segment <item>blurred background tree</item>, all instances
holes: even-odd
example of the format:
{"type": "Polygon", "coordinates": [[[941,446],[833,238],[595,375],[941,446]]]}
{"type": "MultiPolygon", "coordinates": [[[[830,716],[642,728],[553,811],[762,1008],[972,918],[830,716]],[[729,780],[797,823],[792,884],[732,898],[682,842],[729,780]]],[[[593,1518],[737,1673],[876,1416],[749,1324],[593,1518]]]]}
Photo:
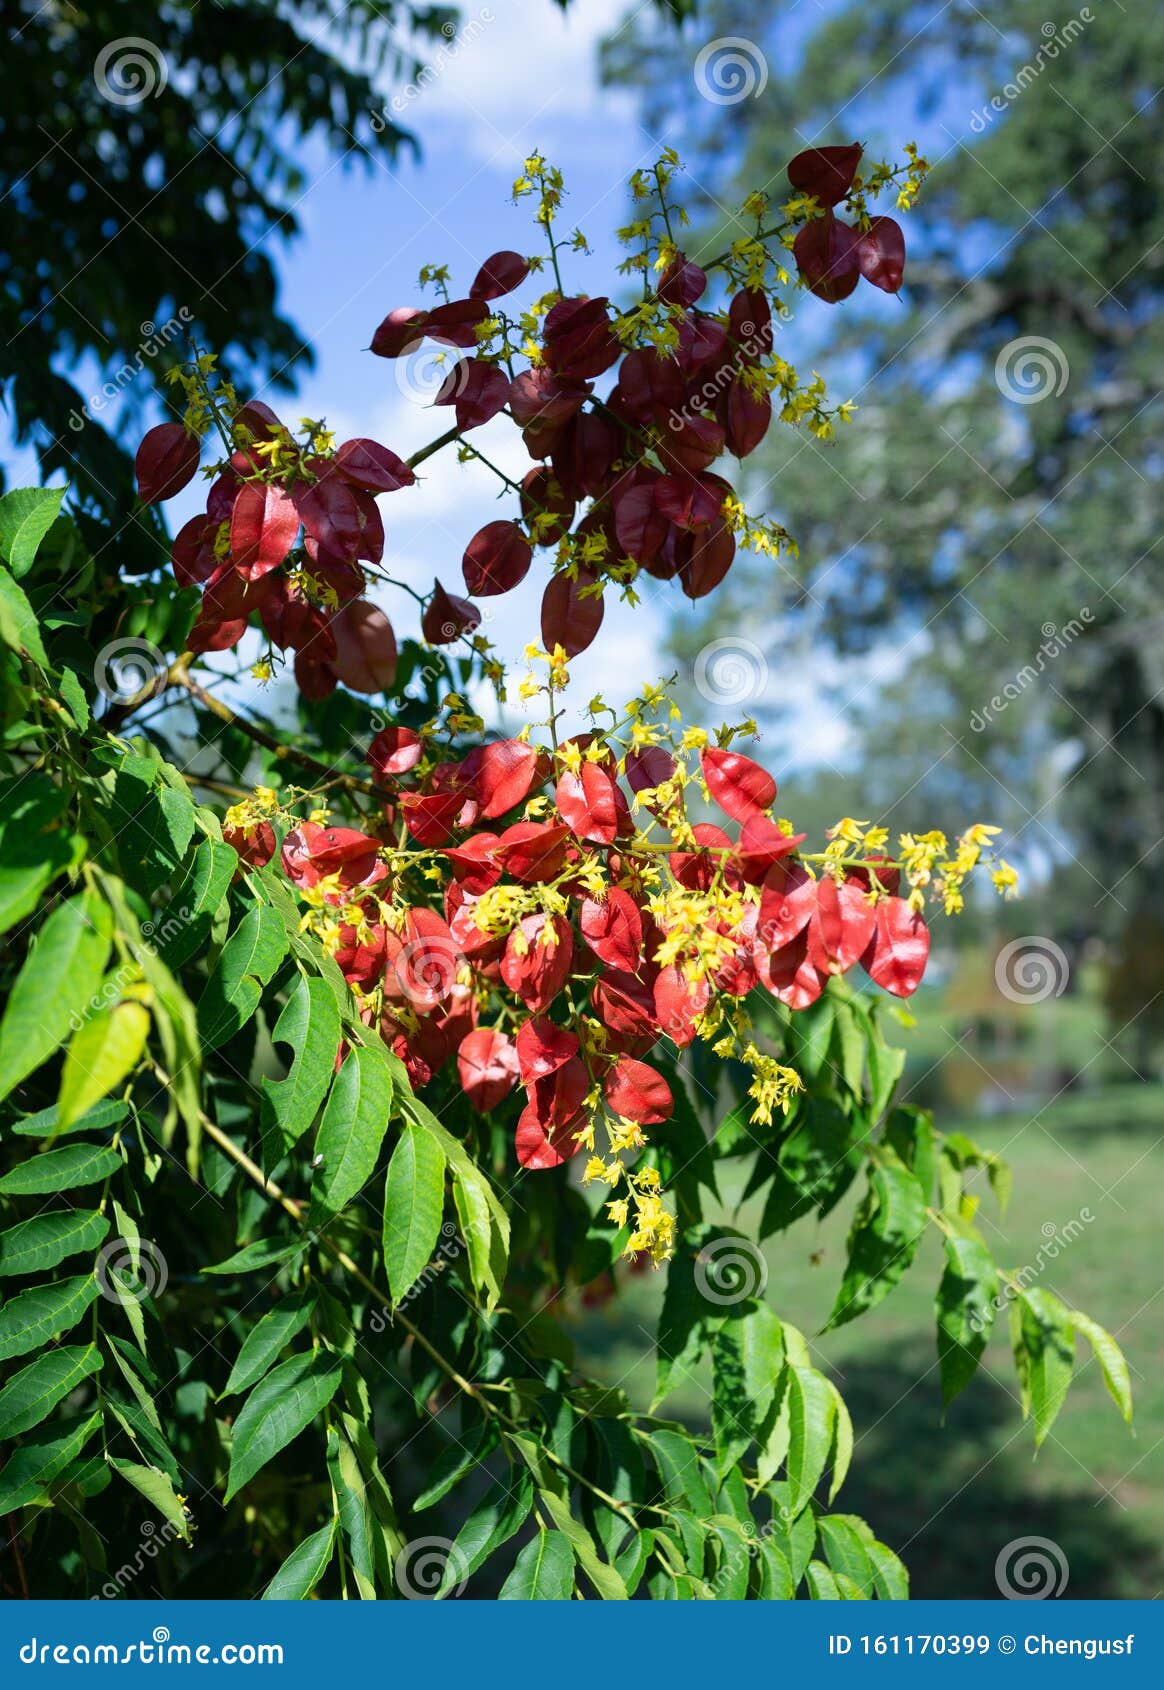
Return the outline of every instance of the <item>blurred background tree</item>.
{"type": "Polygon", "coordinates": [[[0,381],[16,440],[35,448],[45,478],[62,470],[87,508],[122,522],[133,501],[130,457],[117,436],[145,396],[143,385],[127,381],[125,404],[108,406],[112,429],[76,425],[86,403],[85,375],[98,387],[146,349],[141,366],[158,389],[168,367],[188,354],[190,336],[219,351],[235,371],[291,389],[311,354],[296,326],[281,314],[271,243],[297,234],[296,202],[305,184],[303,146],[315,144],[344,162],[368,161],[377,148],[391,158],[415,140],[395,119],[382,87],[420,73],[423,48],[456,22],[453,8],[353,0],[333,13],[295,0],[228,0],[212,5],[133,5],[104,0],[83,6],[20,0],[6,7],[5,96],[0,112],[0,188],[11,233],[0,261],[0,381]],[[161,354],[148,352],[173,324],[161,354]]]}
{"type": "MultiPolygon", "coordinates": [[[[1056,934],[1071,958],[1103,954],[1102,987],[1125,1053],[1147,1065],[1164,1022],[1164,667],[1159,570],[1162,419],[1153,372],[1164,345],[1164,214],[1158,172],[1164,117],[1150,70],[1164,55],[1164,13],[1149,0],[1087,6],[1053,25],[1041,0],[999,0],[990,7],[889,0],[775,11],[760,0],[712,0],[681,39],[643,16],[607,44],[607,79],[638,90],[647,127],[678,134],[704,221],[688,249],[718,249],[736,226],[730,209],[759,184],[780,202],[791,131],[807,145],[862,139],[875,157],[915,134],[935,171],[907,228],[910,257],[902,305],[864,289],[865,313],[796,299],[820,329],[820,365],[835,400],[853,397],[861,411],[835,444],[808,443],[775,428],[752,473],[768,507],[801,541],[798,578],[742,558],[699,626],[676,631],[676,648],[689,664],[704,642],[741,632],[783,658],[766,696],[749,702],[775,731],[798,699],[832,693],[848,733],[832,760],[854,770],[867,813],[888,815],[907,791],[991,815],[1058,913],[1036,931],[1056,934]],[[729,105],[702,97],[691,68],[698,45],[729,35],[754,44],[768,75],[762,94],[729,105]],[[849,659],[831,665],[820,646],[849,659]]],[[[1027,900],[1023,931],[1039,919],[1027,900]]]]}

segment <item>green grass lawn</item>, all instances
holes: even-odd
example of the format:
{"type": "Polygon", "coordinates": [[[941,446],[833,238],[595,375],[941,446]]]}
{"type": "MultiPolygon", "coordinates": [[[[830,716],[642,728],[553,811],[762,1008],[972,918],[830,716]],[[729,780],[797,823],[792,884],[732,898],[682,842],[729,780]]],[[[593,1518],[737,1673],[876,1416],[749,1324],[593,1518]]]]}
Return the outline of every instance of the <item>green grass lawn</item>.
{"type": "MultiPolygon", "coordinates": [[[[1036,1262],[1050,1235],[1070,1227],[1070,1241],[1043,1267],[1038,1281],[1115,1333],[1129,1360],[1136,1399],[1136,1432],[1128,1433],[1085,1346],[1080,1345],[1075,1383],[1052,1433],[1036,1458],[1031,1427],[1022,1425],[1004,1318],[999,1321],[978,1375],[944,1420],[935,1362],[932,1298],[943,1264],[938,1240],[927,1237],[915,1265],[883,1304],[852,1325],[813,1340],[815,1357],[832,1371],[850,1406],[857,1437],[853,1466],[837,1506],[862,1514],[906,1558],[917,1597],[994,1597],[996,1556],[1011,1540],[1038,1535],[1059,1544],[1071,1567],[1067,1594],[1080,1597],[1158,1597],[1164,1590],[1164,1281],[1159,1192],[1164,1175],[1164,1087],[1128,1085],[1065,1097],[1043,1112],[962,1123],[979,1142],[1005,1154],[1014,1170],[1014,1195],[1005,1218],[984,1191],[980,1220],[1001,1264],[1016,1270],[1036,1262]]],[[[844,1239],[854,1199],[820,1226],[803,1222],[768,1246],[768,1298],[778,1313],[813,1336],[827,1316],[845,1259],[844,1239]]],[[[650,1275],[633,1280],[611,1311],[589,1315],[578,1333],[584,1365],[646,1404],[651,1395],[654,1364],[643,1334],[653,1336],[662,1285],[650,1275]]],[[[690,1379],[666,1401],[668,1410],[705,1421],[708,1405],[705,1379],[690,1379]]],[[[751,1215],[728,1208],[723,1216],[747,1234],[751,1215]]]]}

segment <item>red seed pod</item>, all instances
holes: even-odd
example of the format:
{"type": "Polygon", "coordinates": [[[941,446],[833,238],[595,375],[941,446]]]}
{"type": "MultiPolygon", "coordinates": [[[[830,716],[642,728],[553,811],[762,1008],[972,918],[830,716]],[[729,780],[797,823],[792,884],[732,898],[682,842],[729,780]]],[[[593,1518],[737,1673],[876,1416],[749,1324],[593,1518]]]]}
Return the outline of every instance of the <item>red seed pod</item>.
{"type": "Polygon", "coordinates": [[[780,862],[770,870],[763,883],[757,939],[758,952],[765,954],[781,949],[801,934],[808,924],[816,907],[816,883],[801,864],[780,862]]]}
{"type": "Polygon", "coordinates": [[[484,261],[469,291],[471,299],[489,301],[504,296],[519,287],[529,274],[529,263],[523,256],[511,250],[501,250],[484,261]]]}
{"type": "Polygon", "coordinates": [[[299,531],[300,519],[295,504],[283,488],[275,484],[250,482],[243,485],[236,496],[231,517],[230,541],[233,563],[246,580],[255,580],[284,563],[299,531]]]}
{"type": "Polygon", "coordinates": [[[264,867],[273,858],[276,848],[276,838],[271,823],[263,821],[252,824],[247,827],[236,827],[224,823],[222,832],[225,843],[233,847],[242,861],[256,868],[264,867]]]}
{"type": "Polygon", "coordinates": [[[579,924],[583,938],[594,954],[609,968],[633,974],[638,968],[642,957],[643,925],[639,908],[628,892],[618,887],[610,887],[603,902],[586,896],[580,906],[579,924]]]}
{"type": "Polygon", "coordinates": [[[772,777],[759,765],[744,755],[721,748],[707,747],[701,752],[701,765],[711,798],[733,819],[744,822],[757,813],[768,809],[777,796],[777,786],[772,777]]]}
{"type": "Polygon", "coordinates": [[[607,968],[596,982],[591,993],[591,1004],[596,1016],[610,1032],[626,1037],[653,1039],[657,1031],[654,994],[651,985],[635,974],[607,968]]]}
{"type": "Polygon", "coordinates": [[[533,1014],[542,1014],[547,1010],[569,977],[573,955],[572,931],[562,916],[548,918],[540,913],[523,918],[507,942],[500,969],[502,981],[526,1004],[533,1014]],[[555,941],[547,944],[542,939],[548,925],[555,941]]]}
{"type": "Polygon", "coordinates": [[[657,1125],[670,1118],[674,1106],[671,1091],[663,1077],[645,1063],[626,1056],[620,1056],[605,1078],[603,1088],[607,1108],[616,1115],[643,1125],[657,1125]]]}
{"type": "Polygon", "coordinates": [[[924,918],[911,910],[907,901],[897,897],[888,897],[876,906],[874,935],[861,959],[862,964],[874,982],[896,996],[905,997],[913,993],[921,981],[929,954],[930,935],[924,918]]]}
{"type": "Polygon", "coordinates": [[[670,1036],[676,1045],[682,1048],[690,1044],[695,1036],[695,1021],[707,1007],[710,999],[710,986],[707,978],[690,981],[679,964],[672,964],[660,970],[654,984],[654,998],[656,1019],[661,1030],[670,1036]]]}
{"type": "Polygon", "coordinates": [[[563,819],[578,838],[600,844],[612,844],[617,835],[619,818],[616,803],[616,786],[609,773],[596,763],[583,759],[577,773],[567,770],[558,779],[554,800],[563,819]]]}
{"type": "Polygon", "coordinates": [[[550,1021],[546,1016],[536,1016],[524,1023],[516,1036],[516,1050],[521,1077],[524,1084],[528,1086],[551,1075],[579,1054],[579,1041],[576,1034],[550,1021]]]}
{"type": "Polygon", "coordinates": [[[857,241],[856,256],[861,273],[869,282],[887,292],[896,293],[902,285],[905,261],[905,244],[903,232],[895,220],[885,216],[875,216],[870,219],[870,229],[861,233],[857,241]]]}
{"type": "Polygon", "coordinates": [[[819,999],[829,978],[817,969],[808,957],[808,936],[806,928],[782,948],[764,956],[758,949],[756,958],[760,983],[789,1008],[796,1010],[808,1007],[819,999]]]}
{"type": "Polygon", "coordinates": [[[331,626],[335,637],[337,652],[333,665],[337,678],[352,690],[362,694],[374,694],[387,690],[394,680],[397,660],[397,647],[391,623],[379,608],[364,600],[358,600],[340,609],[332,620],[331,626]]]}
{"type": "Polygon", "coordinates": [[[463,432],[486,423],[504,407],[510,392],[510,378],[503,369],[482,359],[465,359],[454,365],[446,377],[433,401],[434,406],[454,406],[458,428],[463,432]]]}
{"type": "Polygon", "coordinates": [[[561,646],[569,660],[591,646],[601,626],[605,611],[605,602],[602,593],[587,591],[596,585],[597,578],[592,571],[580,566],[576,578],[571,580],[565,572],[560,572],[552,577],[544,592],[541,609],[541,631],[544,647],[552,652],[556,646],[561,646]]]}
{"type": "Polygon", "coordinates": [[[800,274],[809,290],[827,303],[836,303],[848,297],[854,290],[860,277],[857,253],[857,238],[854,230],[828,213],[824,218],[805,225],[796,236],[793,251],[800,274]]]}
{"type": "Polygon", "coordinates": [[[423,340],[427,313],[413,307],[399,307],[390,312],[381,323],[373,335],[371,349],[375,355],[393,359],[419,346],[423,340]]]}
{"type": "Polygon", "coordinates": [[[345,442],[338,448],[334,463],[335,472],[352,485],[373,494],[394,491],[415,483],[416,478],[411,468],[394,452],[370,439],[357,438],[345,442]]]}
{"type": "Polygon", "coordinates": [[[477,629],[481,620],[481,613],[468,599],[448,593],[437,579],[433,591],[422,613],[421,626],[424,638],[431,645],[443,645],[453,643],[463,635],[477,629]]]}
{"type": "Polygon", "coordinates": [[[503,1033],[493,1028],[478,1028],[468,1033],[460,1042],[457,1053],[457,1065],[462,1088],[472,1107],[482,1113],[487,1113],[496,1108],[512,1090],[518,1078],[517,1054],[513,1042],[503,1033]]]}
{"type": "Polygon", "coordinates": [[[807,149],[796,155],[786,168],[790,182],[800,193],[814,197],[823,206],[834,206],[846,197],[852,185],[864,148],[855,144],[807,149]]]}
{"type": "Polygon", "coordinates": [[[200,455],[200,441],[179,423],[165,423],[150,429],[141,442],[136,455],[135,468],[139,497],[144,504],[158,503],[174,496],[192,480],[197,471],[200,455]]]}
{"type": "Polygon", "coordinates": [[[569,828],[556,823],[520,822],[504,830],[495,849],[496,859],[506,874],[523,883],[533,883],[555,879],[564,865],[569,828]]]}
{"type": "Polygon", "coordinates": [[[369,746],[367,760],[381,783],[386,783],[409,771],[419,763],[423,755],[424,747],[421,737],[413,730],[403,726],[393,725],[378,732],[369,746]]]}
{"type": "MultiPolygon", "coordinates": [[[[524,802],[538,776],[538,754],[534,747],[516,738],[488,742],[475,749],[461,766],[466,780],[479,802],[482,819],[497,819],[524,802]]],[[[504,843],[511,843],[511,829],[501,836],[504,843]]]]}
{"type": "Polygon", "coordinates": [[[469,592],[478,597],[496,596],[509,591],[521,581],[529,570],[533,555],[529,544],[515,521],[497,520],[487,524],[472,537],[465,551],[462,565],[465,582],[469,592]]]}
{"type": "Polygon", "coordinates": [[[817,885],[817,907],[808,926],[808,958],[819,971],[826,974],[840,974],[855,964],[865,951],[873,936],[875,922],[874,911],[864,891],[858,885],[845,881],[839,884],[826,875],[817,885]]]}
{"type": "Polygon", "coordinates": [[[591,298],[576,297],[561,300],[551,308],[544,322],[543,337],[546,358],[550,368],[559,374],[574,379],[590,379],[602,373],[617,361],[621,353],[621,347],[611,328],[608,313],[609,302],[605,297],[591,298]]]}

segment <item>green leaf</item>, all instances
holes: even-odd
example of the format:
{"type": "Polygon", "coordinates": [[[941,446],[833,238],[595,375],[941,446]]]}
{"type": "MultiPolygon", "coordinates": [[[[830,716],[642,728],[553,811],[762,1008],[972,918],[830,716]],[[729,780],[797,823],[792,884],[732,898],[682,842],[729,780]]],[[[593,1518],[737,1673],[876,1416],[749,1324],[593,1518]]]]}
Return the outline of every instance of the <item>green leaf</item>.
{"type": "Polygon", "coordinates": [[[0,555],[18,580],[27,574],[33,565],[39,547],[57,517],[67,489],[63,488],[16,488],[0,496],[0,555]]]}
{"type": "Polygon", "coordinates": [[[237,851],[219,839],[204,838],[199,841],[189,859],[184,876],[173,892],[171,907],[177,912],[178,919],[167,917],[159,921],[157,935],[163,960],[171,970],[180,967],[204,949],[210,937],[214,919],[226,896],[239,861],[237,851]]]}
{"type": "Polygon", "coordinates": [[[1036,1449],[1044,1441],[1065,1399],[1074,1369],[1075,1340],[1070,1313],[1052,1293],[1033,1287],[1020,1293],[1012,1305],[1012,1331],[1017,1369],[1022,1387],[1024,1414],[1029,1411],[1034,1419],[1036,1449]]]}
{"type": "Polygon", "coordinates": [[[201,1270],[205,1273],[223,1275],[250,1272],[291,1261],[305,1250],[307,1242],[304,1236],[289,1240],[278,1238],[256,1240],[245,1246],[220,1263],[206,1266],[201,1270]]]}
{"type": "Polygon", "coordinates": [[[208,980],[197,1007],[198,1028],[203,1045],[214,1050],[237,1034],[257,1010],[264,986],[270,982],[287,952],[287,937],[283,923],[275,911],[264,905],[255,905],[246,914],[223,948],[217,967],[208,980]]]}
{"type": "Polygon", "coordinates": [[[818,1522],[818,1534],[827,1562],[836,1575],[846,1577],[859,1589],[864,1597],[871,1598],[874,1590],[874,1573],[867,1554],[863,1533],[866,1528],[852,1516],[838,1515],[822,1516],[818,1522]]]}
{"type": "MultiPolygon", "coordinates": [[[[129,1114],[129,1106],[126,1102],[110,1100],[99,1104],[72,1123],[68,1129],[70,1135],[86,1131],[103,1131],[124,1121],[129,1114]]],[[[8,1130],[18,1135],[52,1140],[63,1135],[58,1108],[56,1104],[13,1123],[8,1130]]]]}
{"type": "Polygon", "coordinates": [[[411,1122],[406,1122],[389,1164],[385,1188],[383,1242],[384,1260],[393,1300],[398,1303],[416,1281],[430,1261],[439,1240],[444,1203],[445,1158],[438,1144],[411,1122]]]}
{"type": "Polygon", "coordinates": [[[221,1396],[226,1396],[246,1391],[259,1381],[275,1363],[280,1353],[308,1323],[316,1301],[314,1293],[295,1293],[281,1300],[276,1307],[261,1317],[244,1340],[221,1396]]]}
{"type": "Polygon", "coordinates": [[[41,1354],[12,1377],[0,1392],[0,1440],[9,1440],[35,1427],[87,1377],[101,1368],[101,1357],[94,1345],[62,1346],[41,1354]]]}
{"type": "Polygon", "coordinates": [[[972,1378],[986,1345],[999,1307],[999,1280],[994,1261],[980,1237],[968,1229],[965,1234],[951,1233],[944,1238],[946,1266],[935,1297],[939,1367],[944,1403],[951,1402],[972,1378]]]}
{"type": "Polygon", "coordinates": [[[150,1013],[140,1002],[128,1000],[98,1011],[89,1017],[73,1035],[66,1053],[58,1102],[61,1131],[66,1131],[71,1124],[116,1087],[136,1068],[142,1056],[150,1027],[150,1013]]]}
{"type": "Polygon", "coordinates": [[[419,1512],[433,1505],[449,1492],[468,1472],[481,1463],[496,1445],[497,1434],[492,1421],[482,1420],[465,1436],[449,1444],[437,1458],[428,1474],[428,1482],[413,1504],[413,1512],[419,1512]]]}
{"type": "Polygon", "coordinates": [[[866,1552],[872,1565],[877,1595],[884,1600],[907,1600],[909,1596],[909,1579],[906,1569],[898,1557],[884,1544],[877,1540],[865,1541],[866,1552]]]}
{"type": "Polygon", "coordinates": [[[842,1592],[831,1570],[823,1562],[811,1560],[805,1574],[809,1597],[813,1600],[842,1600],[842,1592]]]}
{"type": "Polygon", "coordinates": [[[263,1593],[262,1600],[302,1600],[308,1598],[322,1578],[332,1558],[336,1537],[337,1521],[333,1518],[328,1524],[299,1544],[281,1565],[263,1593]]]}
{"type": "Polygon", "coordinates": [[[71,798],[69,791],[43,774],[27,774],[0,784],[0,933],[9,929],[34,911],[48,885],[67,867],[76,863],[85,847],[82,839],[71,832],[64,817],[71,798]]]}
{"type": "Polygon", "coordinates": [[[1115,1339],[1103,1328],[1080,1311],[1072,1310],[1069,1317],[1074,1331],[1088,1340],[1099,1364],[1105,1385],[1127,1423],[1131,1425],[1133,1418],[1133,1404],[1128,1366],[1121,1350],[1115,1339]]]}
{"type": "MultiPolygon", "coordinates": [[[[322,1163],[312,1182],[312,1202],[333,1213],[342,1209],[364,1188],[375,1169],[391,1113],[392,1083],[387,1068],[364,1047],[352,1049],[334,1078],[317,1134],[315,1150],[322,1163]]],[[[435,1145],[432,1152],[440,1159],[440,1176],[443,1180],[444,1160],[435,1145]]],[[[328,992],[323,982],[314,982],[318,992],[328,992]]]]}
{"type": "Polygon", "coordinates": [[[225,1502],[229,1502],[243,1486],[299,1434],[332,1399],[341,1379],[341,1365],[336,1359],[322,1352],[292,1357],[275,1368],[252,1390],[235,1421],[225,1502]]]}
{"type": "Polygon", "coordinates": [[[572,1515],[564,1483],[555,1482],[552,1486],[540,1488],[539,1496],[561,1534],[569,1540],[579,1564],[601,1600],[627,1600],[627,1589],[621,1576],[615,1569],[600,1558],[593,1538],[588,1530],[572,1515]]]}
{"type": "Polygon", "coordinates": [[[157,1467],[138,1464],[116,1456],[109,1456],[110,1464],[121,1476],[153,1506],[165,1521],[176,1529],[181,1540],[187,1543],[192,1541],[189,1521],[185,1507],[179,1500],[171,1479],[157,1467]]]}
{"type": "Polygon", "coordinates": [[[454,1176],[454,1197],[467,1252],[472,1283],[477,1290],[484,1292],[487,1311],[494,1309],[500,1300],[508,1261],[510,1219],[488,1179],[476,1165],[462,1143],[449,1132],[425,1105],[412,1094],[403,1064],[381,1043],[379,1047],[393,1074],[396,1099],[406,1117],[434,1138],[454,1176]]]}
{"type": "Polygon", "coordinates": [[[795,1583],[788,1560],[783,1551],[767,1537],[760,1542],[760,1598],[764,1600],[792,1600],[795,1596],[795,1583]]]}
{"type": "Polygon", "coordinates": [[[832,1444],[836,1409],[828,1379],[809,1367],[791,1364],[788,1377],[789,1445],[787,1460],[787,1475],[790,1494],[789,1507],[797,1515],[812,1498],[826,1465],[832,1444]]]}
{"type": "Polygon", "coordinates": [[[10,1169],[0,1180],[0,1193],[8,1195],[26,1195],[56,1193],[75,1189],[101,1181],[122,1167],[122,1157],[111,1147],[77,1143],[40,1153],[10,1169]]]}
{"type": "Polygon", "coordinates": [[[111,945],[112,917],[108,905],[93,892],[88,891],[56,908],[45,921],[15,981],[0,1028],[0,1099],[6,1095],[63,1044],[71,1027],[86,1012],[99,991],[111,945]]]}
{"type": "Polygon", "coordinates": [[[41,638],[38,619],[27,596],[7,568],[0,566],[0,640],[12,650],[25,652],[44,670],[50,666],[41,638]]]}
{"type": "Polygon", "coordinates": [[[831,1455],[831,1475],[828,1502],[832,1503],[840,1489],[849,1470],[854,1444],[854,1435],[852,1421],[846,1404],[832,1381],[827,1380],[835,1411],[835,1422],[831,1455]]]}
{"type": "Polygon", "coordinates": [[[79,729],[84,732],[89,728],[91,719],[88,701],[77,677],[71,669],[64,667],[61,671],[59,687],[61,696],[79,729]]]}
{"type": "Polygon", "coordinates": [[[109,1231],[109,1220],[95,1211],[68,1210],[46,1212],[0,1233],[0,1277],[24,1276],[49,1270],[72,1255],[95,1251],[109,1231]]]}
{"type": "MultiPolygon", "coordinates": [[[[291,1150],[313,1122],[335,1073],[335,1059],[341,1036],[339,1012],[329,987],[320,979],[298,976],[271,1034],[274,1041],[291,1047],[292,1055],[289,1073],[281,1080],[261,1079],[263,1137],[268,1164],[274,1166],[291,1150]]],[[[342,1075],[360,1052],[350,1052],[341,1070],[342,1075]]]]}
{"type": "Polygon", "coordinates": [[[498,1481],[493,1484],[461,1528],[450,1549],[436,1597],[440,1598],[461,1587],[494,1550],[510,1539],[525,1522],[533,1506],[533,1483],[528,1473],[523,1467],[510,1482],[498,1481]]]}
{"type": "Polygon", "coordinates": [[[88,1415],[53,1423],[34,1432],[13,1452],[0,1475],[0,1517],[35,1501],[45,1487],[75,1461],[101,1424],[101,1413],[95,1412],[88,1415]]]}
{"type": "Polygon", "coordinates": [[[541,1528],[535,1538],[522,1549],[512,1570],[499,1592],[500,1600],[569,1600],[572,1596],[575,1559],[570,1543],[562,1533],[541,1528]]]}
{"type": "Polygon", "coordinates": [[[880,1146],[877,1163],[870,1169],[869,1190],[854,1218],[848,1241],[849,1258],[826,1330],[843,1325],[878,1304],[899,1281],[915,1255],[926,1226],[926,1196],[917,1178],[887,1146],[880,1146]]]}

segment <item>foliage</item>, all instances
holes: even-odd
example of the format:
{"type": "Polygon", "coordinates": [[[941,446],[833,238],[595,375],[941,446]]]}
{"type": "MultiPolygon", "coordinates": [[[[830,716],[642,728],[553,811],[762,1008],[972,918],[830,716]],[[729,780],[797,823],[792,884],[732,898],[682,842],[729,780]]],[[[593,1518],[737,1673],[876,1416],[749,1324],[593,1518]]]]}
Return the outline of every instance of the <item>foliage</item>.
{"type": "MultiPolygon", "coordinates": [[[[934,168],[918,210],[904,310],[871,313],[867,321],[818,311],[800,327],[848,370],[861,424],[824,448],[770,438],[757,469],[777,490],[774,511],[804,542],[767,630],[786,648],[826,640],[845,655],[837,691],[846,702],[860,660],[862,710],[846,712],[865,805],[879,816],[906,789],[989,810],[1033,855],[1056,863],[1055,909],[1075,940],[1099,932],[1112,944],[1111,1003],[1119,1022],[1159,1028],[1160,878],[1145,868],[1162,833],[1160,680],[1153,636],[1160,615],[1155,559],[1160,416],[1143,371],[1159,355],[1162,321],[1159,264],[1164,216],[1155,182],[1162,116],[1141,72],[1164,48],[1164,19],[1151,1],[1069,10],[1053,29],[1035,0],[920,8],[910,0],[862,0],[813,17],[794,53],[767,5],[703,6],[697,34],[679,39],[641,24],[614,37],[607,52],[608,74],[641,90],[649,127],[680,124],[703,204],[692,255],[719,249],[736,225],[721,212],[740,186],[778,171],[790,118],[802,133],[829,138],[833,111],[876,131],[888,112],[908,111],[926,130],[924,149],[934,168]],[[731,147],[723,146],[723,112],[700,97],[690,73],[697,42],[724,34],[747,37],[768,65],[767,97],[733,105],[731,147]],[[1092,866],[1099,850],[1114,872],[1097,885],[1092,866]]],[[[765,572],[742,568],[725,588],[699,638],[737,633],[753,618],[765,572]]],[[[677,632],[677,650],[690,656],[690,634],[677,632]]]]}
{"type": "MultiPolygon", "coordinates": [[[[413,468],[373,441],[334,445],[320,422],[298,440],[199,357],[183,370],[185,415],[148,436],[138,462],[143,497],[162,498],[193,477],[204,432],[223,442],[207,516],[175,543],[175,570],[121,588],[173,655],[133,695],[117,694],[89,629],[108,587],[51,493],[0,500],[0,601],[6,764],[0,807],[7,1005],[0,1023],[0,1272],[10,1290],[0,1311],[0,1514],[18,1514],[19,1575],[33,1594],[134,1594],[143,1498],[162,1523],[149,1572],[164,1594],[417,1596],[498,1590],[504,1598],[902,1598],[906,1570],[863,1520],[834,1510],[855,1443],[847,1408],[801,1333],[768,1305],[758,1244],[704,1218],[724,1176],[763,1196],[762,1240],[861,1191],[830,1325],[844,1324],[891,1295],[930,1225],[947,1244],[937,1301],[939,1366],[947,1398],[966,1386],[996,1314],[1009,1303],[1021,1398],[1040,1442],[1050,1433],[1085,1337],[1125,1418],[1132,1414],[1126,1365],[1104,1329],[994,1263],[977,1222],[976,1173],[1006,1197],[1000,1161],[893,1099],[904,1053],[884,1037],[892,1003],[845,978],[857,961],[893,996],[916,988],[929,950],[923,907],[957,912],[963,880],[989,855],[990,829],[888,837],[846,817],[815,853],[773,811],[776,783],[733,744],[743,728],[680,729],[665,688],[649,688],[619,713],[594,700],[591,735],[557,738],[568,651],[550,637],[521,693],[545,701],[547,740],[490,738],[464,696],[500,665],[472,636],[454,660],[439,587],[424,608],[425,645],[403,642],[367,598],[375,492],[404,496],[413,468]],[[653,1408],[584,1379],[573,1364],[569,1312],[653,1266],[666,1274],[653,1408]],[[299,731],[240,716],[191,671],[202,649],[237,645],[256,609],[270,644],[262,669],[297,651],[299,731]],[[659,1413],[671,1389],[706,1355],[714,1377],[709,1428],[690,1428],[659,1413]],[[723,1081],[733,1102],[722,1119],[709,1108],[723,1081]],[[739,833],[697,818],[713,803],[739,833]]],[[[823,397],[739,328],[791,282],[762,230],[723,259],[732,297],[696,313],[706,281],[673,242],[669,159],[639,186],[643,217],[627,233],[643,301],[621,313],[562,289],[554,171],[538,158],[526,166],[556,285],[521,322],[528,389],[571,402],[548,430],[539,405],[524,427],[544,488],[506,533],[503,559],[556,531],[558,579],[630,590],[640,567],[679,577],[737,501],[706,467],[778,385],[795,422],[824,426],[823,397]],[[665,394],[671,349],[693,394],[680,432],[652,401],[598,471],[572,449],[588,420],[627,412],[628,368],[665,394]],[[748,372],[724,426],[704,383],[734,340],[731,381],[748,372]],[[619,362],[617,388],[600,397],[592,382],[619,362]]],[[[471,338],[450,395],[518,387],[509,320],[477,309],[482,289],[531,272],[530,259],[498,254],[465,300],[392,315],[381,337],[471,338]]],[[[826,158],[794,159],[779,237],[822,223],[826,158]]],[[[848,150],[850,213],[861,230],[868,186],[848,150]]],[[[737,513],[738,530],[769,544],[772,530],[737,513]]],[[[482,573],[480,534],[466,549],[466,574],[482,573]]]]}

